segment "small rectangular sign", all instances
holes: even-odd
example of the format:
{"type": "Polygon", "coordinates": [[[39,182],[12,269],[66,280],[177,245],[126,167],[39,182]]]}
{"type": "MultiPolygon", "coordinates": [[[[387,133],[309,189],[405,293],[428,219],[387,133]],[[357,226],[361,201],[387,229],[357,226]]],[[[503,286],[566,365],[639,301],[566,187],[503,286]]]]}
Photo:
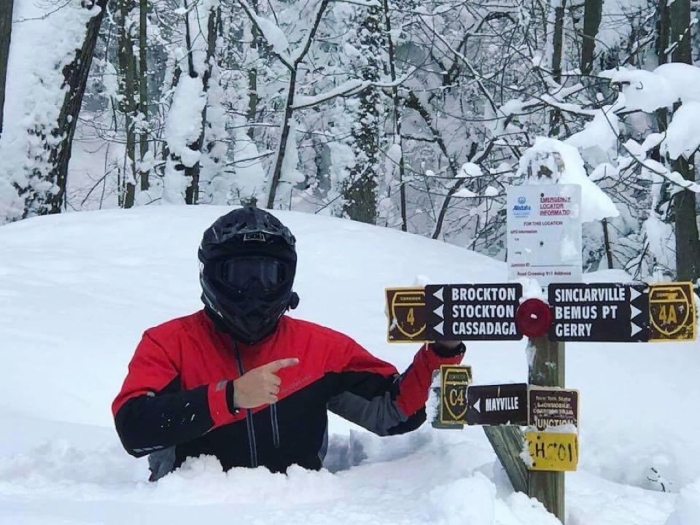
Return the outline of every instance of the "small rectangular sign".
{"type": "Polygon", "coordinates": [[[515,324],[515,313],[522,297],[522,285],[518,283],[490,284],[481,284],[426,285],[425,290],[425,298],[427,322],[427,338],[432,341],[449,340],[518,340],[522,338],[515,324]]]}
{"type": "Polygon", "coordinates": [[[426,325],[425,292],[423,287],[406,287],[402,288],[386,288],[386,311],[388,319],[388,329],[387,342],[420,342],[425,341],[426,325]]]}
{"type": "Polygon", "coordinates": [[[526,432],[525,436],[527,441],[529,454],[532,460],[532,464],[527,466],[529,470],[538,471],[549,471],[558,472],[575,471],[578,463],[578,435],[571,433],[543,432],[526,432]]]}
{"type": "Polygon", "coordinates": [[[472,385],[467,389],[468,409],[466,416],[466,422],[470,425],[514,425],[523,426],[528,424],[528,384],[523,383],[519,384],[483,385],[472,385]]]}
{"type": "Polygon", "coordinates": [[[649,341],[658,342],[673,340],[678,341],[696,340],[696,316],[693,287],[691,282],[670,282],[650,285],[648,302],[650,326],[650,332],[649,341]]]}
{"type": "Polygon", "coordinates": [[[531,185],[509,186],[507,192],[507,221],[508,279],[515,280],[522,278],[536,279],[541,288],[556,282],[576,282],[582,279],[582,223],[580,214],[581,204],[581,186],[574,184],[551,184],[547,185],[531,185]]]}
{"type": "Polygon", "coordinates": [[[579,394],[577,390],[570,390],[553,387],[541,387],[530,385],[528,391],[529,418],[528,425],[533,427],[540,431],[544,430],[548,427],[553,427],[570,424],[578,428],[579,420],[579,394]]]}
{"type": "Polygon", "coordinates": [[[462,425],[466,423],[467,403],[467,390],[472,378],[472,374],[471,367],[467,366],[451,365],[441,365],[440,369],[441,379],[441,398],[439,416],[439,422],[444,425],[462,425]]]}

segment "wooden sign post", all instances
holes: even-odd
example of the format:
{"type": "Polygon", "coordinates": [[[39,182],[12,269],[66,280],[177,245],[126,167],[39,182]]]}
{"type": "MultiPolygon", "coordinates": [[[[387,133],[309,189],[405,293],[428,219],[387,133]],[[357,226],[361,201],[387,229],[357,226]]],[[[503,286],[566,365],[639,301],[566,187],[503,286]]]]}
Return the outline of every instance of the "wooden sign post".
{"type": "MultiPolygon", "coordinates": [[[[546,336],[530,338],[528,352],[534,351],[534,359],[529,369],[529,384],[548,387],[565,387],[565,352],[564,343],[549,341],[546,336]]],[[[528,495],[535,498],[539,501],[564,524],[565,520],[565,472],[555,472],[528,470],[528,495]]]]}

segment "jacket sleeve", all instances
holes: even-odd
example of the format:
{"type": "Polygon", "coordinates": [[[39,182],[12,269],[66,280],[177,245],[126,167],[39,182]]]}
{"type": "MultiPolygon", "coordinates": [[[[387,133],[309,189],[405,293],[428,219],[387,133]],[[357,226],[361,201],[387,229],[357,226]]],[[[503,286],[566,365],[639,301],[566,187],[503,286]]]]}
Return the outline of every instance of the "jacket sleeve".
{"type": "Polygon", "coordinates": [[[112,410],[118,435],[127,452],[137,457],[198,438],[213,428],[233,421],[236,417],[232,406],[233,394],[232,381],[200,386],[190,390],[180,390],[180,365],[171,358],[173,347],[179,343],[175,341],[160,343],[157,337],[147,331],[139,344],[129,365],[128,373],[121,390],[112,404],[112,410]],[[166,351],[167,346],[171,352],[166,351]]]}
{"type": "Polygon", "coordinates": [[[434,371],[444,364],[457,364],[461,362],[463,354],[453,357],[441,357],[427,344],[421,347],[415,356],[413,362],[403,374],[399,374],[393,366],[373,356],[358,344],[353,341],[347,346],[345,363],[337,374],[337,392],[331,399],[328,405],[329,410],[379,435],[388,435],[404,433],[418,428],[426,419],[425,407],[428,397],[434,371]]]}

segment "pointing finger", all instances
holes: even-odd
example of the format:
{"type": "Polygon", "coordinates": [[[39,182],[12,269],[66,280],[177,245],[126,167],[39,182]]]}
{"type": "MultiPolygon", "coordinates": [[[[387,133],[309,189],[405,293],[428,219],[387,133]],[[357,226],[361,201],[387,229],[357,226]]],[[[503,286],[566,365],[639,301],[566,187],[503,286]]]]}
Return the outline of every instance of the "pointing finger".
{"type": "Polygon", "coordinates": [[[272,362],[267,365],[268,370],[274,373],[283,368],[294,366],[299,363],[299,358],[285,358],[278,360],[272,362]]]}

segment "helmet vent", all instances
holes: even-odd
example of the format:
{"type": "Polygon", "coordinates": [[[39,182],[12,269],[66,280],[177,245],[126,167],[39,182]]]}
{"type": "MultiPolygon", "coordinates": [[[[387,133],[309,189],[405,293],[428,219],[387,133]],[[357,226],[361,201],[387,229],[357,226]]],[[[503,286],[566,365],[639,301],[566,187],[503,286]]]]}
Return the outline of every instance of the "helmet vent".
{"type": "Polygon", "coordinates": [[[243,242],[256,242],[265,243],[267,239],[265,233],[261,232],[252,232],[244,234],[243,238],[243,242]]]}

